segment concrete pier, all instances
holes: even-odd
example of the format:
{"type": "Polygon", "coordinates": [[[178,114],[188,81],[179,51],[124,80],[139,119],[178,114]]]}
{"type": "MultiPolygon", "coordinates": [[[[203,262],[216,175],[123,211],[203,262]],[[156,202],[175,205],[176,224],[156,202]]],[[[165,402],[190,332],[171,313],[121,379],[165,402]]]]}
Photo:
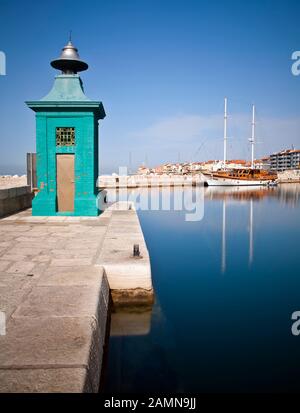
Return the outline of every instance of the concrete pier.
{"type": "Polygon", "coordinates": [[[107,189],[116,188],[128,188],[151,187],[166,187],[189,186],[203,185],[203,180],[201,174],[189,175],[161,174],[163,175],[132,175],[128,176],[122,175],[102,175],[98,177],[98,187],[107,189]]]}
{"type": "Polygon", "coordinates": [[[106,212],[111,214],[111,218],[105,236],[102,248],[97,261],[97,265],[104,266],[106,275],[110,286],[113,300],[115,305],[139,305],[152,304],[153,300],[153,289],[152,285],[150,261],[148,252],[137,214],[132,203],[126,202],[117,202],[106,212]],[[133,257],[133,248],[134,244],[139,244],[140,253],[140,257],[133,257]]]}
{"type": "Polygon", "coordinates": [[[29,209],[0,220],[0,309],[6,316],[6,334],[0,337],[0,392],[98,392],[109,310],[110,288],[122,297],[124,290],[130,290],[129,296],[138,291],[140,296],[147,296],[148,301],[153,299],[153,294],[149,256],[136,213],[133,209],[120,211],[111,208],[98,217],[32,217],[29,209]],[[134,242],[140,244],[142,256],[138,262],[131,256],[134,242]]]}

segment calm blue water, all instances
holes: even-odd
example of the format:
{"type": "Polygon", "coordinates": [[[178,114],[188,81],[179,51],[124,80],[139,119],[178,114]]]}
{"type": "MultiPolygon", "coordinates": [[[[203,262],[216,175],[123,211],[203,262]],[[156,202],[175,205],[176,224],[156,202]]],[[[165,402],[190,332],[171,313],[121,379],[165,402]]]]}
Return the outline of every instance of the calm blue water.
{"type": "MultiPolygon", "coordinates": [[[[265,189],[238,191],[231,189],[205,188],[205,216],[200,222],[185,222],[184,212],[168,211],[139,211],[140,220],[151,258],[153,281],[156,295],[156,302],[151,311],[143,313],[115,314],[112,318],[113,335],[110,339],[108,368],[104,390],[111,392],[265,392],[300,391],[300,338],[291,334],[291,313],[300,309],[300,185],[290,184],[269,190],[265,189]],[[123,331],[118,327],[123,319],[123,331]]],[[[171,195],[176,196],[176,189],[171,195]]]]}

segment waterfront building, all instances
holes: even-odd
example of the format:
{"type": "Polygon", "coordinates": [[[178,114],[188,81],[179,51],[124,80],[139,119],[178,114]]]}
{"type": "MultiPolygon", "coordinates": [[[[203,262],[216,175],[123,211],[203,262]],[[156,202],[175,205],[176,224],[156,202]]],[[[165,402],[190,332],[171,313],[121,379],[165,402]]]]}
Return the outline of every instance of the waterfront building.
{"type": "Polygon", "coordinates": [[[290,149],[292,150],[284,150],[270,155],[270,160],[271,170],[278,171],[282,171],[290,169],[295,169],[299,168],[300,164],[300,150],[290,149]]]}
{"type": "MultiPolygon", "coordinates": [[[[137,174],[141,175],[158,174],[156,175],[166,174],[175,175],[173,174],[180,175],[196,174],[204,171],[215,172],[222,169],[223,165],[223,160],[209,160],[201,162],[177,163],[168,163],[152,168],[141,166],[137,169],[137,174]]],[[[251,162],[241,159],[239,160],[227,160],[226,165],[227,169],[247,169],[251,168],[251,162]]],[[[261,159],[257,159],[253,161],[253,168],[260,170],[270,170],[270,157],[265,157],[261,159]]]]}
{"type": "Polygon", "coordinates": [[[151,173],[151,169],[144,166],[140,166],[137,171],[137,174],[140,175],[146,175],[151,173]]]}
{"type": "Polygon", "coordinates": [[[29,108],[36,112],[36,140],[37,162],[37,178],[38,182],[37,193],[32,203],[32,214],[42,216],[62,215],[95,216],[99,214],[97,203],[98,190],[96,183],[98,176],[98,121],[106,116],[101,101],[91,101],[84,93],[82,81],[78,73],[87,69],[88,65],[79,58],[78,51],[70,41],[63,49],[59,58],[51,62],[52,67],[62,72],[55,79],[53,87],[49,94],[40,100],[26,102],[29,108]]]}
{"type": "Polygon", "coordinates": [[[254,160],[254,168],[257,169],[266,170],[270,170],[270,157],[267,156],[260,159],[254,160]]]}

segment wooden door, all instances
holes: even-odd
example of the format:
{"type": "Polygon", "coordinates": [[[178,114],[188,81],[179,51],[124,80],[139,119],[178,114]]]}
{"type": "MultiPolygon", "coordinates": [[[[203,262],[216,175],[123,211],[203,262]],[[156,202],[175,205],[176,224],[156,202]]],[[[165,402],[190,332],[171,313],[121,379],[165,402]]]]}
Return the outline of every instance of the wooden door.
{"type": "Polygon", "coordinates": [[[76,157],[72,154],[57,154],[57,200],[58,212],[73,212],[74,210],[74,157],[76,157]]]}

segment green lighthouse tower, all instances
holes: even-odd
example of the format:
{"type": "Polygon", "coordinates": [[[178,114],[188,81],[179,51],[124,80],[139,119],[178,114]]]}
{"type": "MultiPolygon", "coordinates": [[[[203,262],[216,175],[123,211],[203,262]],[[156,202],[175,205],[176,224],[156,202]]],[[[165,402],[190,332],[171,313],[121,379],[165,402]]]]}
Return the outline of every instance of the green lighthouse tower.
{"type": "Polygon", "coordinates": [[[25,103],[36,113],[36,139],[38,192],[32,202],[32,214],[36,216],[70,215],[81,216],[95,216],[99,214],[97,203],[98,189],[96,185],[98,174],[98,121],[106,116],[101,102],[88,99],[84,93],[82,81],[78,73],[87,69],[88,65],[79,58],[78,51],[70,41],[62,50],[61,56],[51,62],[51,66],[61,71],[55,78],[53,87],[49,94],[39,101],[29,101],[25,103]]]}

